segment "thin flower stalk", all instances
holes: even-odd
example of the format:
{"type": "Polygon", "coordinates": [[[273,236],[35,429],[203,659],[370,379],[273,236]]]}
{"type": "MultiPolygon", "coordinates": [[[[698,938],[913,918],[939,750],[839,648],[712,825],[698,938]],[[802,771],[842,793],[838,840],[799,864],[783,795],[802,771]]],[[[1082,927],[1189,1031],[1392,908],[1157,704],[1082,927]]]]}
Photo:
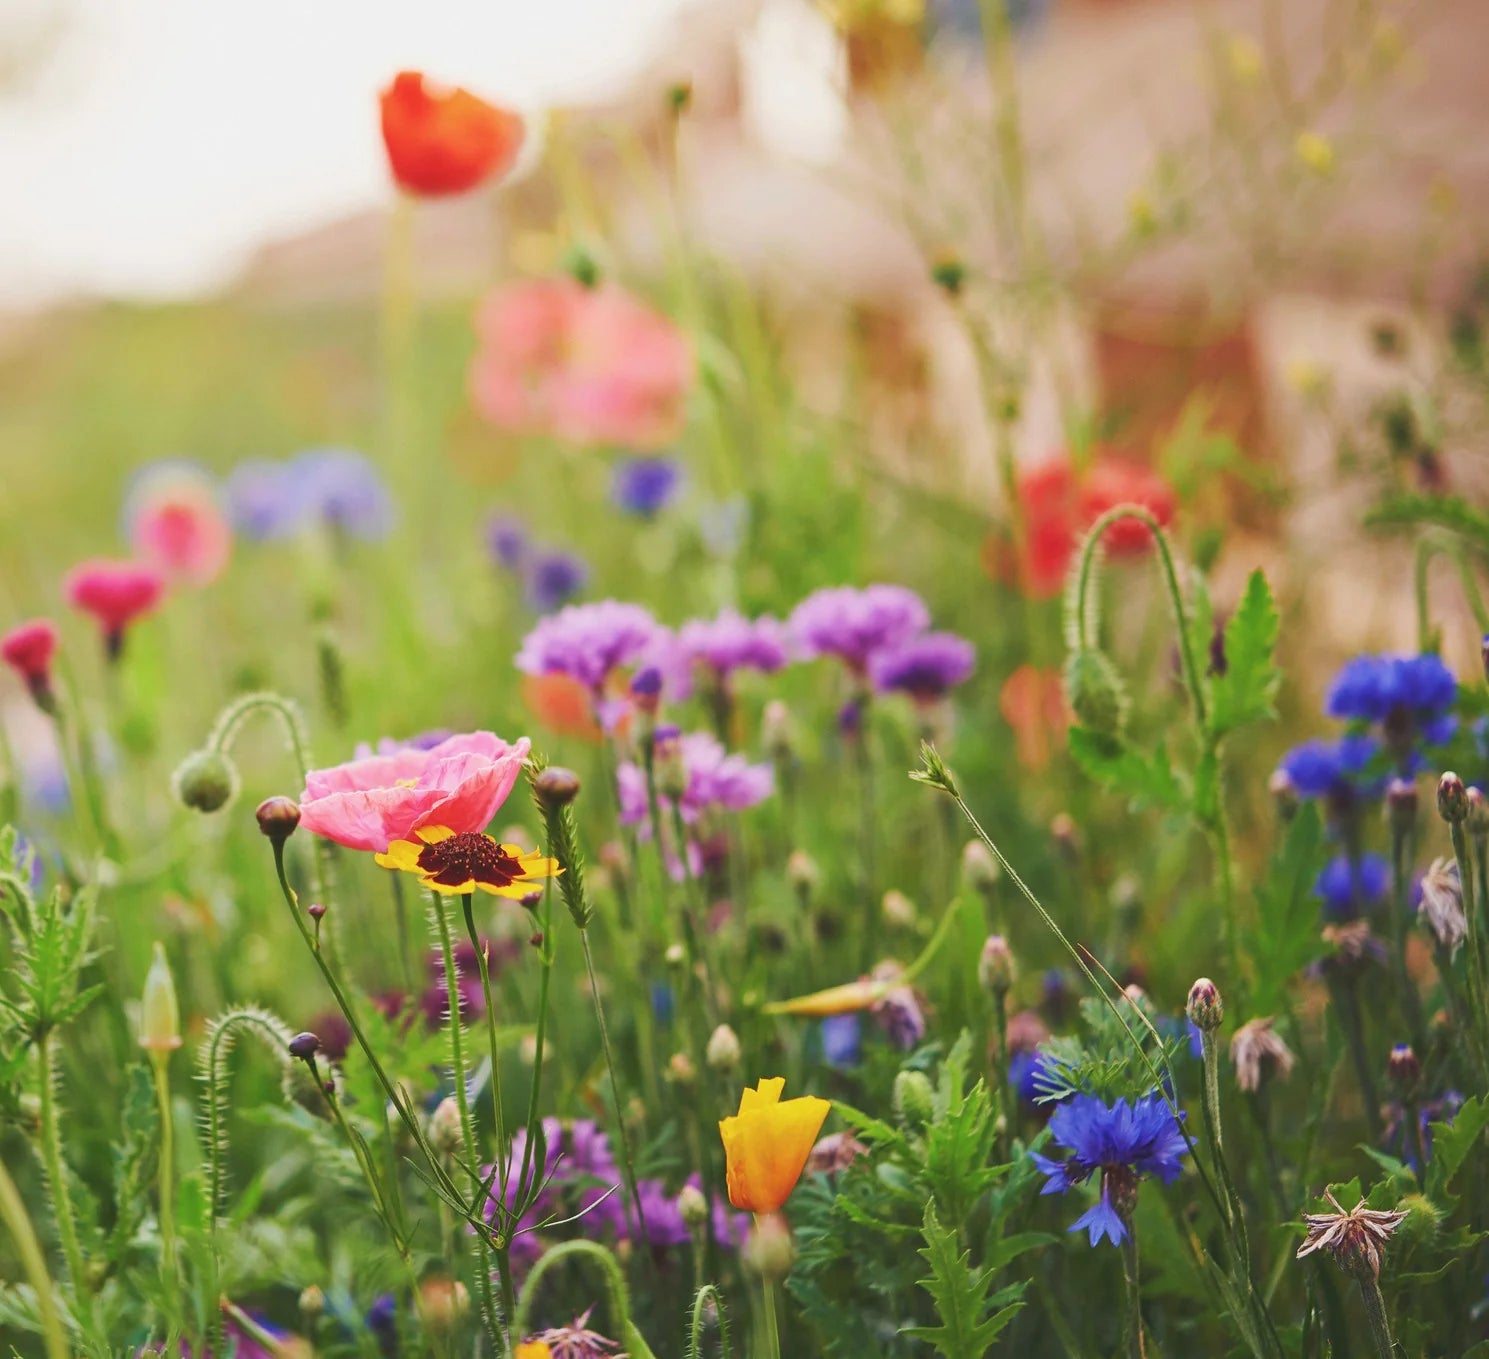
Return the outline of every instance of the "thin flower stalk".
{"type": "Polygon", "coordinates": [[[46,1343],[47,1359],[68,1359],[68,1346],[57,1306],[53,1282],[48,1272],[45,1258],[23,1199],[6,1167],[0,1162],[0,1221],[4,1222],[34,1295],[46,1343]]]}

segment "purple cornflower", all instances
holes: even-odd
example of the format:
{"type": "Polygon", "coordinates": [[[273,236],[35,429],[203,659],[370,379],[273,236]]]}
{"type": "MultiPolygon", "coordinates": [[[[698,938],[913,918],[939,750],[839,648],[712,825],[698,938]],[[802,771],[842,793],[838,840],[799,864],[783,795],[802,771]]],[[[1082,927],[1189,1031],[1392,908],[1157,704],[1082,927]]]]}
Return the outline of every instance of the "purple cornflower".
{"type": "Polygon", "coordinates": [[[829,1066],[842,1067],[854,1067],[860,1062],[862,1048],[860,1015],[850,1012],[823,1018],[819,1029],[823,1059],[829,1066]]]}
{"type": "Polygon", "coordinates": [[[1054,1069],[1045,1054],[1037,1049],[1013,1052],[1008,1061],[1008,1081],[1015,1091],[1021,1103],[1030,1109],[1039,1109],[1046,1103],[1052,1102],[1050,1082],[1054,1069]]]}
{"type": "Polygon", "coordinates": [[[361,453],[345,448],[317,448],[304,451],[293,461],[292,468],[305,514],[339,531],[358,538],[381,538],[390,531],[394,518],[393,502],[384,482],[372,463],[361,453]]]}
{"type": "Polygon", "coordinates": [[[522,672],[533,675],[564,674],[579,682],[598,697],[613,670],[639,661],[663,631],[649,612],[640,605],[611,599],[569,606],[539,621],[523,640],[514,664],[522,672]]]}
{"type": "Polygon", "coordinates": [[[616,464],[612,478],[611,499],[618,508],[633,515],[649,518],[657,514],[672,502],[681,488],[682,480],[681,468],[675,459],[659,455],[624,458],[616,464]]]}
{"type": "Polygon", "coordinates": [[[1100,1199],[1070,1227],[1071,1231],[1086,1229],[1092,1247],[1105,1236],[1115,1245],[1126,1239],[1141,1176],[1152,1174],[1167,1184],[1181,1173],[1181,1158],[1188,1149],[1178,1121],[1160,1093],[1153,1092],[1134,1101],[1121,1099],[1110,1105],[1095,1096],[1080,1093],[1056,1109],[1048,1124],[1054,1142],[1070,1150],[1069,1158],[1060,1162],[1032,1152],[1036,1165],[1048,1178],[1042,1195],[1064,1193],[1101,1173],[1100,1199]]]}
{"type": "Polygon", "coordinates": [[[1338,672],[1326,698],[1326,713],[1332,717],[1381,725],[1386,742],[1398,756],[1409,750],[1419,735],[1429,744],[1442,744],[1451,738],[1457,723],[1450,711],[1457,697],[1457,681],[1440,657],[1430,652],[1414,656],[1362,655],[1349,660],[1338,672]]]}
{"type": "MultiPolygon", "coordinates": [[[[524,1229],[518,1239],[532,1236],[531,1229],[556,1213],[562,1217],[583,1214],[582,1229],[589,1236],[605,1225],[620,1234],[624,1228],[624,1208],[620,1200],[620,1178],[606,1133],[591,1120],[581,1119],[565,1123],[556,1118],[544,1118],[542,1125],[547,1148],[543,1164],[530,1166],[528,1182],[545,1186],[519,1225],[524,1229]]],[[[527,1128],[521,1128],[514,1134],[508,1161],[510,1168],[506,1202],[510,1205],[516,1201],[518,1182],[528,1141],[527,1128]]],[[[488,1222],[495,1218],[500,1186],[496,1185],[485,1213],[488,1222]]],[[[483,1175],[490,1175],[492,1166],[483,1167],[483,1175]]]]}
{"type": "MultiPolygon", "coordinates": [[[[656,1249],[663,1249],[686,1245],[691,1241],[691,1234],[683,1218],[677,1195],[668,1193],[663,1180],[651,1178],[637,1180],[637,1194],[641,1201],[646,1223],[646,1242],[656,1249]]],[[[730,1211],[725,1199],[715,1198],[712,1212],[712,1228],[714,1241],[728,1249],[736,1249],[743,1241],[748,1231],[749,1215],[730,1211]]],[[[629,1200],[626,1205],[628,1229],[632,1240],[640,1239],[629,1200]]],[[[695,1173],[685,1181],[685,1186],[697,1190],[701,1189],[700,1177],[695,1173]]]]}
{"type": "Polygon", "coordinates": [[[289,463],[261,460],[250,460],[239,464],[227,478],[224,491],[230,517],[236,530],[245,537],[259,542],[292,536],[302,524],[304,515],[297,488],[297,480],[289,463]]]}
{"type": "Polygon", "coordinates": [[[429,750],[442,743],[454,734],[450,729],[435,728],[401,740],[387,737],[379,738],[375,746],[365,742],[359,742],[354,751],[354,758],[363,759],[374,755],[389,755],[404,750],[429,750]]]}
{"type": "MultiPolygon", "coordinates": [[[[900,985],[892,988],[870,1007],[870,1011],[893,1046],[905,1051],[914,1049],[924,1037],[926,1024],[918,996],[910,985],[900,985]]],[[[896,961],[884,961],[871,970],[871,979],[877,982],[894,981],[904,970],[896,961]]]]}
{"type": "Polygon", "coordinates": [[[1414,1112],[1418,1122],[1418,1133],[1423,1154],[1431,1160],[1433,1139],[1431,1128],[1434,1123],[1451,1124],[1465,1101],[1463,1095],[1456,1091],[1448,1091],[1439,1098],[1425,1101],[1410,1108],[1398,1102],[1389,1103],[1384,1110],[1388,1122],[1382,1136],[1383,1145],[1420,1175],[1423,1168],[1418,1165],[1415,1153],[1416,1142],[1410,1134],[1410,1120],[1414,1112]]]}
{"type": "MultiPolygon", "coordinates": [[[[738,812],[760,803],[774,792],[774,769],[769,763],[752,764],[742,754],[730,753],[712,734],[700,731],[681,736],[664,736],[665,728],[657,728],[658,744],[675,741],[687,783],[677,805],[683,820],[690,825],[711,812],[738,812]]],[[[649,807],[644,769],[628,761],[616,770],[622,823],[639,826],[643,839],[649,834],[649,807]]],[[[669,814],[674,800],[664,794],[659,795],[664,813],[669,814]]]]}
{"type": "Polygon", "coordinates": [[[1387,861],[1379,854],[1365,853],[1354,863],[1345,855],[1334,856],[1321,870],[1314,883],[1313,894],[1321,900],[1324,917],[1337,921],[1350,920],[1367,913],[1383,903],[1390,889],[1391,873],[1387,861]]]}
{"type": "Polygon", "coordinates": [[[690,666],[704,666],[720,679],[725,679],[736,670],[751,669],[769,673],[782,669],[789,659],[785,626],[769,616],[751,620],[732,609],[724,609],[715,619],[690,621],[682,625],[677,634],[677,646],[690,666]]]}
{"type": "Polygon", "coordinates": [[[524,569],[524,593],[527,604],[535,613],[547,615],[572,600],[587,584],[590,572],[587,563],[577,555],[557,549],[543,549],[529,554],[524,569]]]}
{"type": "Polygon", "coordinates": [[[1382,780],[1368,780],[1362,777],[1379,750],[1379,744],[1370,736],[1348,735],[1335,742],[1312,740],[1294,747],[1284,754],[1278,766],[1300,798],[1322,798],[1334,804],[1348,804],[1356,795],[1373,796],[1382,788],[1382,780]]]}
{"type": "Polygon", "coordinates": [[[498,512],[489,519],[485,528],[485,541],[488,552],[496,563],[507,570],[516,571],[524,564],[529,547],[529,534],[525,523],[516,516],[498,512]]]}
{"type": "Polygon", "coordinates": [[[930,632],[907,640],[874,655],[870,662],[870,675],[875,689],[882,691],[900,691],[908,694],[920,704],[940,699],[952,688],[969,678],[975,666],[975,650],[971,642],[952,633],[930,632]]]}
{"type": "Polygon", "coordinates": [[[877,653],[896,646],[923,632],[929,626],[929,613],[923,601],[913,591],[898,585],[876,584],[864,588],[838,587],[818,590],[801,602],[790,616],[790,631],[806,656],[836,656],[856,675],[864,674],[871,658],[877,653]]]}

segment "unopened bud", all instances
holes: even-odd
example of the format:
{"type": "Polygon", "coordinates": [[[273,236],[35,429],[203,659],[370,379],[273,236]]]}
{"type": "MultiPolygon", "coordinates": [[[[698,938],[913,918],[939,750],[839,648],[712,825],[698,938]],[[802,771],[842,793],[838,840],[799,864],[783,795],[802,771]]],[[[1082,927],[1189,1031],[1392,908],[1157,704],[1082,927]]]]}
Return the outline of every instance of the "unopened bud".
{"type": "Polygon", "coordinates": [[[961,869],[963,878],[967,885],[980,893],[985,894],[995,887],[1001,877],[1001,867],[996,858],[981,839],[971,839],[964,846],[961,857],[961,869]]]}
{"type": "Polygon", "coordinates": [[[571,804],[579,794],[581,785],[578,775],[573,771],[561,766],[549,766],[536,775],[533,781],[534,794],[540,806],[545,810],[571,804]]]}
{"type": "Polygon", "coordinates": [[[773,700],[766,705],[762,715],[761,738],[763,747],[768,755],[778,763],[791,760],[795,749],[790,711],[782,700],[773,700]]]}
{"type": "Polygon", "coordinates": [[[188,808],[205,813],[216,812],[230,802],[237,792],[238,782],[236,767],[228,757],[216,750],[204,749],[188,755],[177,768],[172,779],[173,791],[180,802],[188,808]]]}
{"type": "Polygon", "coordinates": [[[728,1073],[738,1067],[741,1059],[741,1044],[735,1032],[728,1024],[720,1024],[715,1028],[708,1041],[706,1049],[706,1061],[711,1070],[728,1073]]]}
{"type": "Polygon", "coordinates": [[[309,1061],[321,1048],[321,1042],[318,1036],[312,1032],[297,1033],[288,1043],[288,1050],[291,1056],[302,1061],[309,1061]]]}
{"type": "Polygon", "coordinates": [[[163,945],[156,941],[151,965],[147,974],[143,995],[138,1045],[153,1053],[167,1053],[182,1045],[178,1003],[172,974],[163,945]]]}
{"type": "Polygon", "coordinates": [[[910,1128],[921,1127],[930,1123],[934,1116],[933,1088],[929,1079],[923,1072],[910,1070],[897,1073],[892,1088],[892,1106],[895,1118],[903,1127],[910,1128]]]}
{"type": "Polygon", "coordinates": [[[255,814],[261,833],[276,844],[282,844],[298,827],[301,816],[300,807],[293,799],[280,795],[266,799],[258,805],[255,814]]]}
{"type": "Polygon", "coordinates": [[[985,941],[979,961],[979,979],[984,988],[1001,997],[1011,990],[1017,979],[1016,961],[1007,939],[1001,935],[991,935],[985,941]]]}
{"type": "Polygon", "coordinates": [[[1415,781],[1397,777],[1390,780],[1386,790],[1385,799],[1388,823],[1394,832],[1403,833],[1415,826],[1418,810],[1418,795],[1415,781]]]}
{"type": "Polygon", "coordinates": [[[437,1152],[452,1156],[459,1152],[464,1142],[464,1132],[458,1104],[453,1097],[445,1097],[436,1107],[428,1119],[427,1134],[430,1144],[437,1152]]]}
{"type": "Polygon", "coordinates": [[[691,1057],[687,1053],[678,1051],[669,1058],[666,1075],[668,1080],[679,1086],[690,1087],[697,1082],[697,1068],[691,1057]]]}
{"type": "Polygon", "coordinates": [[[742,1252],[743,1261],[751,1271],[768,1282],[781,1282],[789,1275],[795,1258],[794,1246],[788,1225],[781,1215],[775,1212],[758,1215],[742,1252]]]}
{"type": "Polygon", "coordinates": [[[660,707],[663,679],[661,670],[655,666],[647,666],[636,673],[630,684],[630,694],[633,706],[640,713],[651,716],[655,715],[660,707]]]}
{"type": "Polygon", "coordinates": [[[1421,1063],[1411,1046],[1403,1044],[1393,1047],[1388,1058],[1387,1073],[1390,1083],[1398,1098],[1405,1102],[1413,1102],[1420,1091],[1422,1076],[1421,1063]]]}
{"type": "Polygon", "coordinates": [[[671,724],[656,727],[654,765],[657,790],[661,795],[677,803],[685,797],[689,783],[689,774],[682,750],[679,729],[671,724]]]}
{"type": "Polygon", "coordinates": [[[327,908],[325,904],[321,903],[312,903],[307,908],[307,913],[311,919],[318,922],[324,918],[327,912],[327,908]]]}
{"type": "Polygon", "coordinates": [[[1283,821],[1290,821],[1297,812],[1300,802],[1296,787],[1290,775],[1284,770],[1279,768],[1273,772],[1269,779],[1268,788],[1279,817],[1283,821]]]}
{"type": "Polygon", "coordinates": [[[312,1322],[318,1320],[325,1310],[326,1300],[322,1289],[315,1285],[310,1285],[302,1290],[298,1300],[299,1311],[303,1317],[312,1322]]]}
{"type": "Polygon", "coordinates": [[[821,871],[815,859],[805,851],[795,850],[789,855],[786,865],[786,874],[788,881],[801,897],[809,899],[821,883],[821,871]]]}
{"type": "Polygon", "coordinates": [[[438,1332],[447,1332],[463,1321],[470,1311],[470,1298],[465,1285],[457,1280],[435,1278],[423,1281],[419,1286],[419,1314],[428,1327],[438,1332]]]}
{"type": "Polygon", "coordinates": [[[1463,823],[1468,814],[1468,802],[1467,791],[1462,780],[1456,773],[1449,771],[1442,775],[1438,786],[1437,797],[1439,815],[1445,821],[1451,824],[1463,823]]]}
{"type": "Polygon", "coordinates": [[[902,892],[892,889],[884,894],[881,903],[881,911],[886,923],[895,928],[908,928],[914,925],[917,917],[916,905],[902,892]]]}
{"type": "Polygon", "coordinates": [[[1120,678],[1110,659],[1102,652],[1091,650],[1078,650],[1069,655],[1064,668],[1064,683],[1067,701],[1081,726],[1100,735],[1111,737],[1119,735],[1125,725],[1127,701],[1120,678]]]}
{"type": "Polygon", "coordinates": [[[1186,1009],[1187,1016],[1203,1033],[1212,1034],[1218,1030],[1223,1020],[1224,1009],[1221,996],[1214,982],[1208,978],[1203,977],[1194,981],[1189,994],[1186,1009]]]}
{"type": "Polygon", "coordinates": [[[1072,857],[1079,852],[1079,834],[1075,820],[1069,813],[1059,812],[1050,821],[1050,834],[1060,852],[1072,857]]]}
{"type": "Polygon", "coordinates": [[[1489,806],[1482,791],[1477,786],[1469,786],[1466,792],[1468,809],[1466,824],[1470,833],[1477,837],[1481,837],[1489,833],[1489,806]]]}
{"type": "Polygon", "coordinates": [[[708,1221],[709,1213],[706,1197],[696,1185],[685,1184],[679,1193],[676,1202],[677,1209],[682,1221],[690,1232],[697,1232],[703,1228],[708,1221]]]}

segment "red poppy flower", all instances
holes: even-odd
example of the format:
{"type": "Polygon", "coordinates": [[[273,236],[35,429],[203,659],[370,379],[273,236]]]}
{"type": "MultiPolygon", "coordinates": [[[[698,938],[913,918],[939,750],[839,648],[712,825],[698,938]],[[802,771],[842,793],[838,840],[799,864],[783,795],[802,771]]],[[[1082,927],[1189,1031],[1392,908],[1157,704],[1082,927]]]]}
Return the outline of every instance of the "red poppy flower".
{"type": "Polygon", "coordinates": [[[443,89],[427,84],[421,72],[403,71],[380,96],[382,132],[395,182],[408,193],[429,197],[464,193],[492,177],[504,174],[513,166],[524,139],[524,123],[516,113],[490,104],[461,88],[443,89]]]}
{"type": "MultiPolygon", "coordinates": [[[[1119,504],[1135,503],[1148,509],[1162,526],[1168,526],[1176,510],[1176,500],[1173,490],[1159,474],[1143,464],[1117,458],[1105,458],[1090,469],[1081,486],[1081,517],[1086,528],[1108,510],[1119,504]]],[[[1148,527],[1136,519],[1122,519],[1111,525],[1102,538],[1108,554],[1116,557],[1139,555],[1149,548],[1152,536],[1148,527]]]]}

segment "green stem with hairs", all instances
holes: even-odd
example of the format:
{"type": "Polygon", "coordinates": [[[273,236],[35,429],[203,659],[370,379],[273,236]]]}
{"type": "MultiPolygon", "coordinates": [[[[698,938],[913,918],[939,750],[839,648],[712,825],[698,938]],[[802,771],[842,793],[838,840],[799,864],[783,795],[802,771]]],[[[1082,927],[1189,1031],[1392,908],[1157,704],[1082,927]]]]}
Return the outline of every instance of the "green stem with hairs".
{"type": "Polygon", "coordinates": [[[713,1304],[718,1322],[721,1359],[734,1359],[726,1311],[722,1296],[714,1284],[705,1284],[697,1289],[690,1316],[688,1359],[703,1359],[701,1344],[707,1321],[704,1308],[707,1301],[713,1304]]]}
{"type": "Polygon", "coordinates": [[[599,1266],[612,1323],[632,1359],[657,1359],[654,1353],[632,1322],[629,1293],[619,1264],[610,1250],[595,1241],[576,1239],[562,1242],[550,1247],[533,1266],[529,1272],[517,1304],[514,1333],[520,1336],[528,1333],[539,1287],[549,1271],[568,1261],[588,1260],[599,1266]]]}
{"type": "Polygon", "coordinates": [[[13,1180],[4,1164],[0,1162],[0,1220],[5,1223],[35,1297],[47,1351],[47,1359],[68,1359],[68,1347],[57,1307],[53,1284],[29,1214],[13,1180]]]}
{"type": "Polygon", "coordinates": [[[40,1062],[40,1108],[39,1112],[41,1152],[58,1233],[72,1288],[73,1304],[85,1336],[94,1340],[97,1323],[79,1236],[76,1215],[68,1182],[57,1115],[55,1086],[57,1081],[52,1032],[46,1031],[36,1040],[40,1062]]]}
{"type": "Polygon", "coordinates": [[[1146,1354],[1141,1313],[1141,1293],[1138,1249],[1134,1225],[1130,1221],[1127,1225],[1127,1234],[1121,1246],[1121,1253],[1125,1292],[1125,1301],[1123,1321],[1124,1346],[1128,1359],[1145,1359],[1146,1354]]]}
{"type": "Polygon", "coordinates": [[[1373,1340],[1380,1359],[1394,1359],[1396,1352],[1382,1294],[1377,1279],[1371,1276],[1363,1276],[1358,1279],[1373,1340]]]}

